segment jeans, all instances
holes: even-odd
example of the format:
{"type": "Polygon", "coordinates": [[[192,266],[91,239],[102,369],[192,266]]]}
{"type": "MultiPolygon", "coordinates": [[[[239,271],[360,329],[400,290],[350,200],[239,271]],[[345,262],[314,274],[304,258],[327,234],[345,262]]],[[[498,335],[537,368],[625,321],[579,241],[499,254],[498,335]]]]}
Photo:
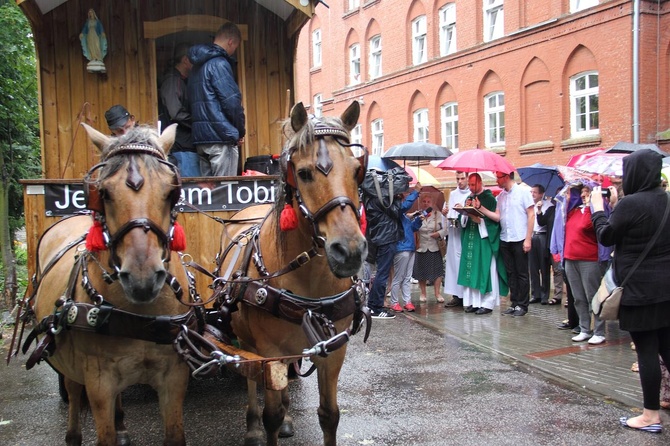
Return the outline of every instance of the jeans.
{"type": "Polygon", "coordinates": [[[529,303],[529,292],[530,290],[529,277],[528,254],[523,251],[523,241],[513,242],[505,242],[501,241],[500,248],[503,258],[504,265],[508,276],[508,283],[510,291],[510,306],[514,307],[518,306],[527,311],[529,303]]]}
{"type": "Polygon", "coordinates": [[[178,151],[170,153],[170,156],[174,158],[177,167],[182,177],[197,177],[201,176],[200,165],[200,158],[197,153],[189,151],[178,151]]]}
{"type": "Polygon", "coordinates": [[[200,144],[196,146],[198,154],[200,157],[200,166],[202,176],[236,176],[239,156],[239,149],[237,145],[219,144],[200,144]]]}
{"type": "Polygon", "coordinates": [[[376,259],[377,271],[368,300],[368,306],[373,312],[378,313],[384,308],[384,300],[386,293],[386,287],[396,251],[396,242],[383,245],[377,246],[376,259]]]}

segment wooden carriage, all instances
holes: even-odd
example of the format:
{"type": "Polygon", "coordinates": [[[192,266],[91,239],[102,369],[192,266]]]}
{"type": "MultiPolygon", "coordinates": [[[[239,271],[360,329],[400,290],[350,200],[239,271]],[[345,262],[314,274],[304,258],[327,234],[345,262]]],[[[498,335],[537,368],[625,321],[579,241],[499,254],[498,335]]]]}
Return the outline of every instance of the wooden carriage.
{"type": "MultiPolygon", "coordinates": [[[[299,31],[312,15],[318,0],[191,0],[187,1],[155,0],[108,1],[104,0],[16,0],[32,26],[38,63],[40,125],[43,179],[23,181],[29,265],[29,273],[33,273],[37,240],[45,229],[73,209],[83,209],[83,196],[78,189],[84,175],[97,161],[97,152],[78,124],[85,122],[102,131],[108,131],[103,113],[114,104],[122,104],[142,123],[155,125],[158,120],[158,87],[161,74],[171,59],[175,46],[180,43],[210,43],[218,27],[228,21],[235,22],[243,33],[243,41],[235,54],[239,62],[237,76],[245,108],[247,134],[242,149],[242,160],[250,156],[281,153],[280,125],[292,103],[294,56],[299,31]],[[104,28],[108,45],[104,73],[87,72],[87,61],[82,52],[80,36],[90,8],[95,11],[104,28]]],[[[225,218],[233,211],[256,201],[271,199],[267,194],[277,177],[236,177],[228,178],[185,179],[187,199],[202,200],[204,193],[209,206],[205,208],[210,215],[225,218]],[[215,188],[219,194],[209,196],[215,188]]],[[[200,213],[190,212],[179,216],[188,238],[187,252],[200,264],[209,268],[219,247],[220,224],[200,213]]],[[[209,284],[209,280],[203,277],[199,289],[209,284]]]]}

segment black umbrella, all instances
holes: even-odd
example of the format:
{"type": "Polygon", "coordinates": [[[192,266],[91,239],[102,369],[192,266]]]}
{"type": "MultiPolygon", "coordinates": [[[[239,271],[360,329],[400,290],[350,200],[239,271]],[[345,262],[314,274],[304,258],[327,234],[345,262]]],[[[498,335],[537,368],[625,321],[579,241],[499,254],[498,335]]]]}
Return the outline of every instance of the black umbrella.
{"type": "Polygon", "coordinates": [[[629,154],[642,149],[649,149],[660,154],[664,156],[668,156],[669,154],[663,151],[655,144],[639,144],[627,142],[618,142],[613,146],[605,151],[605,153],[625,153],[629,154]]]}
{"type": "Polygon", "coordinates": [[[451,151],[445,147],[425,142],[410,142],[393,146],[381,157],[385,158],[389,158],[420,161],[425,160],[443,160],[452,155],[451,151]]]}

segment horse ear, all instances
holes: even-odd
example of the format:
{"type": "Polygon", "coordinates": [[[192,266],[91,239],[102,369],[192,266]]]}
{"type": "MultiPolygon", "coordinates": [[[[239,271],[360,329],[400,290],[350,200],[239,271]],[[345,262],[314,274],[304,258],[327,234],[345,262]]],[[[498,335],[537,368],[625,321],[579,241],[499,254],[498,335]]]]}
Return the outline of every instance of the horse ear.
{"type": "Polygon", "coordinates": [[[307,122],[308,118],[306,110],[302,102],[299,102],[292,107],[290,115],[291,125],[294,132],[297,132],[304,127],[307,122]]]}
{"type": "Polygon", "coordinates": [[[174,123],[169,126],[163,131],[158,140],[158,144],[163,150],[166,155],[168,154],[173,145],[176,135],[176,131],[178,124],[174,123]]]}
{"type": "Polygon", "coordinates": [[[345,128],[350,131],[355,127],[359,118],[360,112],[360,105],[358,101],[353,101],[351,104],[344,112],[341,116],[341,119],[345,128]]]}
{"type": "Polygon", "coordinates": [[[89,137],[97,148],[102,151],[111,141],[111,137],[103,134],[94,128],[90,126],[85,123],[80,123],[85,129],[89,137]]]}

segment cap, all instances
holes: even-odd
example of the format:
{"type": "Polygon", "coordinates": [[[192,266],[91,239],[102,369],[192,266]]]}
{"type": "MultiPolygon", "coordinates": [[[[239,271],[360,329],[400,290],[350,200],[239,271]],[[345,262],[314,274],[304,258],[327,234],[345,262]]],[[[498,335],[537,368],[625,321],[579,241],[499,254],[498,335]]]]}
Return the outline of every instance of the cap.
{"type": "Polygon", "coordinates": [[[130,113],[126,109],[126,108],[120,105],[115,105],[105,112],[105,118],[107,122],[109,128],[113,130],[123,127],[127,122],[130,118],[130,113]]]}

